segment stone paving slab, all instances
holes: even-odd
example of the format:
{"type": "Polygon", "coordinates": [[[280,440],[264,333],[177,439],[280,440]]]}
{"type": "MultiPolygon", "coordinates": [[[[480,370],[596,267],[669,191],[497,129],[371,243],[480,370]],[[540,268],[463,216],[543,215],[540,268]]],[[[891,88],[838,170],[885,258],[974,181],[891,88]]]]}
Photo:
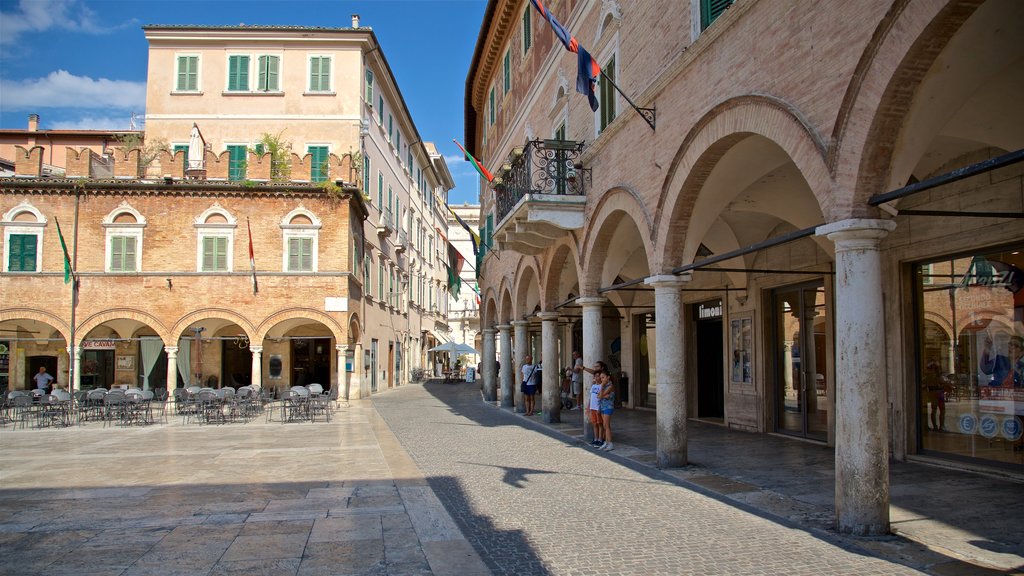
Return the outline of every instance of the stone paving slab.
{"type": "Polygon", "coordinates": [[[427,486],[427,481],[367,401],[342,408],[332,423],[279,424],[259,421],[221,426],[184,425],[178,422],[141,428],[107,429],[94,425],[64,429],[0,431],[0,575],[47,575],[145,576],[350,574],[411,575],[487,573],[482,562],[427,486]]]}

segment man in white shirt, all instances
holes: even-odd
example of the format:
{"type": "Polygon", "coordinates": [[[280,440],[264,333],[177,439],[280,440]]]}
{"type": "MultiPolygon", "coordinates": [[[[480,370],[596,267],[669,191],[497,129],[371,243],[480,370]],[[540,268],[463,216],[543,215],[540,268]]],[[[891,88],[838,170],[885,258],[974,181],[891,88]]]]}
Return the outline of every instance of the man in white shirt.
{"type": "Polygon", "coordinates": [[[47,373],[45,366],[40,366],[38,373],[33,376],[37,389],[41,390],[45,393],[47,393],[49,389],[50,383],[54,380],[53,376],[47,373]]]}

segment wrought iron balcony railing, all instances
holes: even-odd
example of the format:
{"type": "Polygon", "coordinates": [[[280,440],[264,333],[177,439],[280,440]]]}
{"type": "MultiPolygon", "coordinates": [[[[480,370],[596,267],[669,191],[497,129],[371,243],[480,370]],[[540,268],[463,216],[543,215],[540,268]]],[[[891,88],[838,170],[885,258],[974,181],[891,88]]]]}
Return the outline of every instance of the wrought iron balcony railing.
{"type": "Polygon", "coordinates": [[[583,151],[584,143],[566,140],[543,140],[537,139],[526,143],[524,147],[517,147],[510,155],[508,163],[504,165],[496,178],[496,217],[499,222],[526,196],[532,194],[557,195],[577,195],[581,196],[586,194],[582,169],[576,165],[583,151]]]}

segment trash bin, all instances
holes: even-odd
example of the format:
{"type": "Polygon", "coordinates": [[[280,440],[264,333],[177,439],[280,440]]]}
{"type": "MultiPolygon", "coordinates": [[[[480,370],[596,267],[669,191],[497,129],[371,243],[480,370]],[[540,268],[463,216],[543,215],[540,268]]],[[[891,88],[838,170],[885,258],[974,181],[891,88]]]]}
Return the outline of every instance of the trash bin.
{"type": "Polygon", "coordinates": [[[616,399],[616,404],[619,408],[624,403],[629,402],[629,377],[624,371],[620,373],[618,381],[616,399]]]}

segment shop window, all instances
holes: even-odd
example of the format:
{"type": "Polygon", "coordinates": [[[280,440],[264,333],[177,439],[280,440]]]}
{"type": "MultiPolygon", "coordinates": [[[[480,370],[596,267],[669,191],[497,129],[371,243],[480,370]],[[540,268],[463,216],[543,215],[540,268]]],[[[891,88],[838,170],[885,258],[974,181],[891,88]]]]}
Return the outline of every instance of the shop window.
{"type": "Polygon", "coordinates": [[[918,338],[915,391],[918,399],[918,425],[921,449],[955,458],[967,458],[1024,471],[1024,446],[1021,439],[1024,413],[1024,245],[1012,248],[951,257],[919,264],[914,267],[917,303],[916,325],[918,338]]]}

